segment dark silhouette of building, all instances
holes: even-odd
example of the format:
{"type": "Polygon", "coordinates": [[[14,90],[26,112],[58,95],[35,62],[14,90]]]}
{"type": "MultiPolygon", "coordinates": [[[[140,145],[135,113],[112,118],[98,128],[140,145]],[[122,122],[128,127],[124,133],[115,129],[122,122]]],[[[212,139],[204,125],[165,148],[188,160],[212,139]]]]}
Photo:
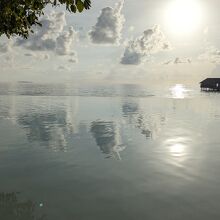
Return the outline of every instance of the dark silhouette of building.
{"type": "Polygon", "coordinates": [[[206,91],[220,91],[220,78],[208,78],[200,82],[200,84],[201,90],[206,91]]]}

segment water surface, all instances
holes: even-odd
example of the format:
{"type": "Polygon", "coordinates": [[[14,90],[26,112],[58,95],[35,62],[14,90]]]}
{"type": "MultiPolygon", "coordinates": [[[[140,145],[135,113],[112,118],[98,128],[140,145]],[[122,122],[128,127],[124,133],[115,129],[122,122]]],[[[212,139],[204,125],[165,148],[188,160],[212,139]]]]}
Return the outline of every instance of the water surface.
{"type": "Polygon", "coordinates": [[[86,85],[82,86],[60,85],[46,85],[23,82],[16,84],[1,84],[0,93],[0,219],[8,220],[17,219],[79,220],[146,219],[153,220],[170,219],[181,220],[190,219],[195,220],[220,219],[220,177],[219,173],[220,161],[220,138],[219,134],[220,124],[220,93],[202,93],[198,90],[180,85],[173,85],[160,91],[137,85],[86,85]]]}

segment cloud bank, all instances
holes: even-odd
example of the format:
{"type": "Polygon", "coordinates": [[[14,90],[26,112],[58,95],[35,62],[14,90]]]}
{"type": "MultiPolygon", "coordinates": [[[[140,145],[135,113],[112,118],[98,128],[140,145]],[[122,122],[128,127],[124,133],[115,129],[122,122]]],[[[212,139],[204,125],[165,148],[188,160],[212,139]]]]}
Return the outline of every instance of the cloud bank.
{"type": "Polygon", "coordinates": [[[156,25],[151,29],[149,29],[145,31],[142,35],[134,40],[131,40],[126,47],[123,55],[121,59],[121,64],[128,65],[138,65],[144,62],[149,55],[162,51],[170,49],[170,44],[166,39],[163,33],[160,29],[158,25],[156,25]]]}
{"type": "Polygon", "coordinates": [[[124,0],[122,0],[117,4],[116,4],[115,8],[107,7],[102,9],[101,13],[97,20],[97,23],[92,28],[92,29],[89,33],[90,38],[92,43],[97,44],[119,44],[119,42],[121,38],[121,32],[125,21],[124,17],[121,12],[124,4],[124,0]]]}
{"type": "Polygon", "coordinates": [[[52,52],[57,55],[69,55],[76,54],[73,50],[73,44],[76,38],[76,33],[73,28],[74,27],[69,27],[69,30],[65,31],[66,26],[66,22],[65,13],[63,12],[52,12],[52,13],[43,17],[40,21],[42,23],[42,27],[36,27],[34,31],[34,34],[31,34],[29,38],[25,39],[17,38],[14,45],[17,46],[22,47],[28,50],[35,51],[48,51],[52,52]]]}
{"type": "Polygon", "coordinates": [[[164,65],[177,64],[175,65],[180,64],[188,64],[186,63],[191,64],[192,62],[193,61],[189,58],[180,58],[178,57],[173,60],[165,61],[167,62],[163,63],[164,65]]]}
{"type": "Polygon", "coordinates": [[[8,40],[7,42],[0,44],[0,53],[4,53],[2,54],[7,53],[8,53],[12,51],[13,40],[12,42],[12,40],[8,40]]]}
{"type": "Polygon", "coordinates": [[[217,48],[213,46],[210,46],[206,48],[204,53],[200,54],[201,55],[197,58],[202,61],[206,61],[211,63],[220,64],[220,50],[217,48]]]}

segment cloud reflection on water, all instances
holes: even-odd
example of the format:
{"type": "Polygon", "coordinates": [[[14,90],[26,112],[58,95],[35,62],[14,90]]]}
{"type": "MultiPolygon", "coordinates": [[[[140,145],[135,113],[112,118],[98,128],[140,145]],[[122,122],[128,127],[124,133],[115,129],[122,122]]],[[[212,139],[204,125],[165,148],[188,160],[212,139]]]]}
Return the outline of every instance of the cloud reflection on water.
{"type": "Polygon", "coordinates": [[[0,115],[1,163],[1,187],[11,190],[16,189],[33,194],[30,199],[45,194],[48,213],[53,213],[62,219],[59,214],[64,213],[68,219],[76,217],[85,217],[83,213],[101,213],[100,219],[104,219],[107,211],[111,209],[116,219],[119,214],[114,209],[123,205],[129,216],[140,212],[139,219],[146,219],[148,212],[154,219],[160,219],[165,216],[175,219],[181,215],[186,216],[194,216],[196,211],[198,219],[208,219],[216,213],[218,214],[219,188],[218,168],[219,162],[219,120],[215,115],[220,115],[218,105],[220,100],[218,95],[199,96],[192,99],[174,100],[163,97],[133,98],[126,95],[119,98],[105,97],[82,97],[77,101],[76,97],[63,97],[0,96],[0,115]],[[109,201],[115,201],[113,207],[109,206],[109,201]],[[101,158],[106,156],[112,159],[106,161],[101,158]],[[155,207],[159,208],[158,212],[151,212],[155,207]],[[69,153],[62,154],[63,149],[67,149],[69,153]],[[125,194],[129,198],[136,198],[123,200],[125,194]],[[122,159],[121,163],[113,158],[122,159]],[[71,210],[70,215],[65,210],[71,210]],[[144,205],[140,206],[136,201],[144,205]],[[168,213],[166,208],[171,209],[168,213]]]}
{"type": "Polygon", "coordinates": [[[143,108],[142,110],[138,101],[133,99],[134,100],[125,100],[122,105],[122,110],[124,118],[126,119],[128,124],[134,125],[136,128],[140,130],[142,135],[143,135],[148,139],[155,139],[158,135],[161,129],[162,125],[166,119],[162,116],[160,114],[152,113],[147,114],[147,112],[143,112],[143,108]]]}
{"type": "Polygon", "coordinates": [[[117,159],[121,160],[120,152],[122,152],[126,147],[126,146],[122,144],[119,127],[113,122],[98,121],[94,121],[91,125],[91,130],[90,130],[92,134],[95,139],[97,144],[100,148],[101,152],[105,154],[109,157],[117,157],[117,159]]]}
{"type": "Polygon", "coordinates": [[[66,116],[65,112],[56,112],[56,114],[47,112],[49,113],[39,113],[23,115],[19,115],[18,118],[18,123],[25,129],[27,133],[27,137],[31,144],[32,143],[39,143],[42,145],[52,149],[55,151],[66,151],[67,149],[67,143],[66,139],[67,127],[66,116]]]}
{"type": "Polygon", "coordinates": [[[76,117],[78,105],[78,98],[76,97],[70,99],[68,98],[63,99],[61,103],[56,103],[55,99],[50,99],[50,101],[46,98],[35,97],[29,96],[25,97],[17,96],[9,96],[5,101],[3,108],[1,108],[0,114],[4,116],[4,119],[10,120],[14,125],[19,125],[25,133],[28,141],[32,145],[44,146],[54,151],[61,151],[66,152],[68,145],[68,135],[74,135],[78,133],[78,122],[76,117]]]}

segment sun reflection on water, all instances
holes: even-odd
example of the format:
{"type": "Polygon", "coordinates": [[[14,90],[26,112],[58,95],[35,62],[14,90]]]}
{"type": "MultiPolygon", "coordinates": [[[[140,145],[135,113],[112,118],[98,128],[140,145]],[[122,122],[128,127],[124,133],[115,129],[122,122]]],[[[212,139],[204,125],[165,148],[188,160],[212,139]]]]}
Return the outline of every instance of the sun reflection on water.
{"type": "Polygon", "coordinates": [[[178,156],[183,156],[185,152],[186,148],[186,146],[182,144],[179,143],[171,145],[169,151],[170,149],[170,153],[172,154],[172,156],[180,157],[178,156]]]}
{"type": "Polygon", "coordinates": [[[176,84],[176,85],[170,88],[171,96],[172,98],[177,99],[182,99],[186,98],[188,94],[187,95],[188,90],[186,89],[184,85],[180,84],[176,84]]]}
{"type": "Polygon", "coordinates": [[[188,142],[189,140],[187,138],[183,137],[176,137],[169,139],[165,141],[165,145],[167,146],[168,150],[171,155],[171,156],[178,157],[183,157],[187,154],[188,148],[188,142]]]}

